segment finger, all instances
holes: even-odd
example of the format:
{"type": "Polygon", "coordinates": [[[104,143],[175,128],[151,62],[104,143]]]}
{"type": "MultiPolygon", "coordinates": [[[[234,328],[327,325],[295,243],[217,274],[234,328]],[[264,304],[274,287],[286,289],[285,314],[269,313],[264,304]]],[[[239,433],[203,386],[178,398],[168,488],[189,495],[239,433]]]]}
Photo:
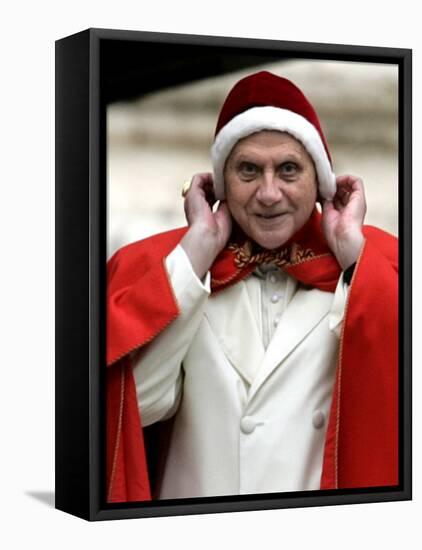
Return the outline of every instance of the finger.
{"type": "Polygon", "coordinates": [[[347,175],[337,177],[337,184],[336,199],[340,201],[343,206],[347,205],[351,202],[357,202],[365,204],[366,202],[364,188],[362,179],[355,176],[347,175]]]}
{"type": "Polygon", "coordinates": [[[199,173],[194,175],[192,179],[191,188],[199,188],[204,189],[208,187],[213,185],[212,174],[207,172],[208,173],[199,173]]]}
{"type": "Polygon", "coordinates": [[[350,175],[341,175],[336,178],[337,189],[345,189],[351,191],[357,191],[359,190],[363,192],[363,183],[362,179],[356,176],[350,175]]]}
{"type": "Polygon", "coordinates": [[[215,196],[213,185],[209,186],[208,188],[208,186],[204,189],[205,193],[205,197],[209,205],[212,207],[216,204],[217,200],[215,196]]]}
{"type": "Polygon", "coordinates": [[[333,206],[335,210],[340,211],[344,206],[343,201],[339,198],[333,200],[333,206]]]}
{"type": "Polygon", "coordinates": [[[351,194],[349,191],[345,190],[339,190],[333,198],[333,204],[335,209],[340,211],[344,209],[349,203],[351,198],[351,194]]]}
{"type": "Polygon", "coordinates": [[[195,194],[199,194],[204,197],[207,202],[211,207],[215,204],[216,200],[214,192],[214,186],[212,177],[212,173],[199,173],[193,177],[190,191],[195,194]]]}
{"type": "Polygon", "coordinates": [[[335,197],[336,201],[342,206],[346,206],[348,203],[350,199],[351,195],[351,191],[347,188],[340,188],[337,193],[335,197]]]}
{"type": "Polygon", "coordinates": [[[343,206],[343,205],[347,191],[348,190],[343,187],[337,187],[336,192],[333,198],[332,199],[332,205],[334,209],[339,209],[339,207],[343,206]]]}
{"type": "Polygon", "coordinates": [[[346,183],[350,183],[350,184],[357,180],[361,179],[357,176],[349,174],[344,174],[336,177],[336,181],[337,185],[346,183]]]}

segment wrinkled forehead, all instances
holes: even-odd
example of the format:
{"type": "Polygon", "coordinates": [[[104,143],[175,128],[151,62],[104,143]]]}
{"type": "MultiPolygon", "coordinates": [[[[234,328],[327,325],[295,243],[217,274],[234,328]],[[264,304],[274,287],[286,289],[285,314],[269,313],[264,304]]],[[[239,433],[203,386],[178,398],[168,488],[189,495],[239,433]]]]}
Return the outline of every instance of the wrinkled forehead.
{"type": "Polygon", "coordinates": [[[280,156],[291,155],[296,158],[313,164],[313,160],[301,142],[290,134],[286,132],[271,130],[262,130],[245,137],[236,142],[226,160],[225,167],[232,161],[236,160],[242,157],[254,159],[264,158],[268,156],[280,156]]]}

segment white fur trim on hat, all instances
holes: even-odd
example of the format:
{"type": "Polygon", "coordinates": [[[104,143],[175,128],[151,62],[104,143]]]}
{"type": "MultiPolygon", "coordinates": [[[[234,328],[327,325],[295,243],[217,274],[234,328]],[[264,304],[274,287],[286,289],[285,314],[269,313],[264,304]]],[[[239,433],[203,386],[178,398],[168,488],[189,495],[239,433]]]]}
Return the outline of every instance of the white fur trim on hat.
{"type": "Polygon", "coordinates": [[[249,109],[232,118],[220,131],[216,137],[211,150],[214,178],[214,190],[217,199],[224,199],[225,195],[223,173],[226,160],[237,141],[254,133],[264,130],[275,130],[288,133],[301,142],[313,160],[317,174],[320,194],[326,199],[332,199],[336,191],[336,179],[323,143],[317,130],[309,121],[302,116],[292,111],[270,106],[262,106],[249,109]]]}

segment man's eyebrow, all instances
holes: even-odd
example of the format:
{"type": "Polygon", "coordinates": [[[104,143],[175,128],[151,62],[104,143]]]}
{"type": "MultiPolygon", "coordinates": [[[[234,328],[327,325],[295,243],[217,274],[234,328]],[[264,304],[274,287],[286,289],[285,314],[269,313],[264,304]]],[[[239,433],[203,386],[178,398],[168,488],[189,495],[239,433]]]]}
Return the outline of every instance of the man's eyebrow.
{"type": "MultiPolygon", "coordinates": [[[[261,162],[260,156],[253,152],[238,152],[233,155],[232,160],[237,162],[244,161],[253,163],[257,163],[261,162]]],[[[279,164],[290,160],[294,160],[299,162],[303,159],[303,155],[299,152],[290,151],[285,153],[281,153],[277,162],[279,164]]]]}
{"type": "Polygon", "coordinates": [[[257,157],[255,153],[242,152],[234,153],[233,160],[239,161],[240,160],[244,160],[250,162],[259,162],[259,157],[257,157]]]}

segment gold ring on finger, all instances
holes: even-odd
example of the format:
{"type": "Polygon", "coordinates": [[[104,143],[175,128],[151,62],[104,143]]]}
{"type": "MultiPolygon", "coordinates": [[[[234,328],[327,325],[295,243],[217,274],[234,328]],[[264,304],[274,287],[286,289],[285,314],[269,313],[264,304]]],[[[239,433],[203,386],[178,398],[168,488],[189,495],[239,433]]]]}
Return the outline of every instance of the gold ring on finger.
{"type": "Polygon", "coordinates": [[[182,197],[185,197],[189,190],[192,182],[191,180],[186,180],[188,181],[185,181],[182,187],[182,197]]]}

